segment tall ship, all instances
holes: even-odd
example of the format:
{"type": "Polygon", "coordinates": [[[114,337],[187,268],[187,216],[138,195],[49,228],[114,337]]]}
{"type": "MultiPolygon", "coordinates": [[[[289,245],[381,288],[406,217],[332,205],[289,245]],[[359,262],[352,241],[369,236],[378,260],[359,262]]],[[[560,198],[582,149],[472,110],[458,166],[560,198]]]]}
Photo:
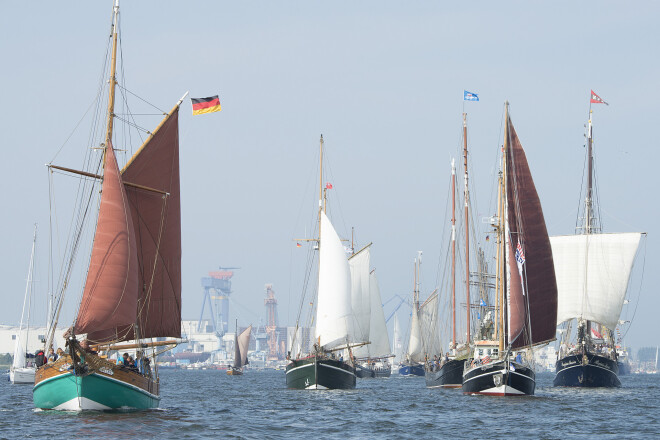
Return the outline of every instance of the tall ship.
{"type": "MultiPolygon", "coordinates": [[[[286,367],[286,386],[291,389],[352,389],[356,387],[355,359],[353,349],[370,341],[360,340],[357,329],[368,328],[364,322],[356,323],[356,315],[353,308],[351,276],[346,250],[326,213],[326,195],[330,185],[323,186],[323,136],[320,138],[320,173],[318,224],[318,239],[310,240],[317,244],[312,252],[318,251],[318,271],[316,300],[313,304],[316,311],[314,318],[315,328],[313,347],[307,352],[295,351],[287,356],[289,362],[286,367]]],[[[294,335],[298,335],[301,322],[299,315],[294,335]]],[[[358,310],[358,316],[371,316],[358,310]]],[[[296,340],[291,345],[296,346],[296,340]]],[[[366,302],[362,296],[360,300],[366,302]]]]}
{"type": "Polygon", "coordinates": [[[614,333],[619,321],[634,261],[643,233],[603,233],[596,203],[597,197],[594,181],[593,129],[591,104],[604,102],[592,89],[587,130],[587,165],[585,198],[580,210],[575,235],[553,236],[551,240],[559,294],[558,299],[557,325],[560,326],[561,338],[553,386],[588,387],[619,387],[621,383],[619,377],[619,358],[614,333]]]}
{"type": "Polygon", "coordinates": [[[414,261],[414,282],[413,287],[410,324],[408,334],[408,340],[405,352],[399,364],[399,374],[404,377],[419,376],[424,376],[424,363],[425,357],[424,348],[422,342],[422,327],[420,319],[420,307],[418,274],[420,269],[421,259],[421,250],[418,256],[414,261]]]}
{"type": "Polygon", "coordinates": [[[452,160],[451,179],[452,203],[451,231],[451,339],[448,352],[443,354],[442,349],[428,352],[428,360],[425,366],[425,376],[426,386],[430,388],[461,388],[462,386],[465,362],[469,355],[471,317],[470,288],[470,254],[469,247],[470,243],[469,206],[470,202],[468,184],[468,156],[467,133],[467,114],[463,112],[463,134],[464,180],[464,210],[465,266],[466,276],[465,280],[466,324],[466,333],[464,342],[459,341],[456,334],[457,327],[456,316],[456,240],[457,236],[456,223],[456,170],[454,160],[452,160]]]}
{"type": "Polygon", "coordinates": [[[470,358],[466,362],[463,377],[462,390],[464,394],[480,394],[496,396],[518,396],[533,395],[536,387],[532,347],[555,340],[555,328],[557,304],[557,291],[551,247],[540,202],[523,148],[511,121],[507,102],[505,106],[504,140],[502,150],[502,161],[498,187],[498,213],[493,222],[496,235],[496,298],[494,338],[475,340],[470,358]]]}
{"type": "Polygon", "coordinates": [[[51,348],[67,290],[71,290],[75,262],[91,227],[93,240],[80,302],[74,321],[66,334],[65,354],[39,368],[34,382],[33,399],[36,408],[62,410],[104,410],[124,408],[140,409],[157,408],[160,402],[160,382],[155,358],[159,351],[171,349],[180,342],[181,330],[181,247],[178,112],[183,98],[168,112],[155,130],[150,131],[143,144],[120,169],[116,152],[129,146],[121,145],[127,138],[115,134],[115,88],[123,86],[118,82],[116,65],[119,28],[119,4],[116,0],[113,9],[109,46],[109,80],[100,87],[108,87],[108,93],[98,94],[100,127],[105,127],[98,146],[87,149],[85,162],[89,168],[81,171],[49,164],[49,170],[77,176],[79,188],[70,197],[77,197],[73,235],[62,264],[61,277],[56,288],[57,293],[45,346],[51,348]],[[111,360],[110,355],[126,352],[124,362],[111,360]],[[102,95],[109,97],[105,113],[101,103],[102,95]],[[132,362],[128,351],[135,354],[132,362]]]}
{"type": "Polygon", "coordinates": [[[351,292],[353,312],[356,317],[356,322],[360,324],[356,330],[356,336],[360,339],[371,343],[356,347],[352,352],[355,359],[356,374],[358,378],[366,378],[389,377],[391,373],[391,365],[389,361],[391,357],[389,340],[379,287],[375,271],[370,269],[370,251],[371,243],[349,257],[349,263],[351,274],[351,292]]]}

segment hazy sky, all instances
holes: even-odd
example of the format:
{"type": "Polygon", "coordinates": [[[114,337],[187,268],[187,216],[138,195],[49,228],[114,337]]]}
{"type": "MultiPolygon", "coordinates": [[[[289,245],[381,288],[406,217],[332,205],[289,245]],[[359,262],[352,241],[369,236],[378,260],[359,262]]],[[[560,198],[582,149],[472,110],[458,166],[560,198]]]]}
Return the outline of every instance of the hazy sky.
{"type": "MultiPolygon", "coordinates": [[[[412,262],[418,250],[424,250],[422,291],[433,290],[444,255],[445,213],[450,157],[459,155],[463,89],[480,94],[480,103],[466,103],[476,218],[492,215],[491,199],[501,133],[503,101],[510,100],[513,123],[526,150],[550,234],[573,234],[584,167],[584,135],[590,88],[611,104],[593,107],[597,177],[604,228],[607,232],[649,232],[640,250],[624,316],[635,319],[626,339],[629,346],[656,345],[655,323],[660,305],[653,276],[660,262],[657,224],[660,212],[654,196],[660,156],[655,128],[660,95],[657,21],[660,11],[658,2],[498,2],[362,1],[308,2],[140,1],[121,3],[122,55],[126,88],[166,111],[188,90],[193,98],[220,94],[223,112],[191,117],[189,100],[183,104],[180,118],[183,245],[183,317],[197,319],[203,294],[199,279],[219,266],[241,266],[233,278],[232,313],[243,325],[265,319],[264,284],[273,283],[279,305],[280,325],[294,325],[303,275],[302,254],[292,239],[306,235],[315,215],[319,135],[323,132],[331,171],[333,220],[340,234],[348,238],[354,226],[359,243],[373,242],[372,265],[377,268],[383,300],[411,293],[412,262]]],[[[38,2],[3,1],[0,22],[2,105],[2,214],[0,218],[3,290],[0,323],[19,322],[34,222],[39,223],[38,283],[38,320],[44,321],[49,209],[47,161],[74,168],[80,165],[89,127],[81,123],[79,135],[66,142],[97,94],[109,32],[112,1],[38,2]]],[[[78,291],[70,295],[63,321],[70,324],[78,291]]],[[[155,128],[159,117],[144,125],[155,128]]]]}

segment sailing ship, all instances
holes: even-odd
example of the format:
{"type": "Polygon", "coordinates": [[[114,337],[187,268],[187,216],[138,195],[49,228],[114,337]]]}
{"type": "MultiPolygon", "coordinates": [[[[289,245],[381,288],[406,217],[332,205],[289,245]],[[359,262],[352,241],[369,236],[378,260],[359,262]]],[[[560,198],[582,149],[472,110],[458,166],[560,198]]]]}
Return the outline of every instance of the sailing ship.
{"type": "MultiPolygon", "coordinates": [[[[562,336],[555,371],[554,386],[589,387],[619,387],[621,383],[619,377],[619,357],[613,332],[618,324],[630,276],[642,233],[603,233],[594,203],[593,138],[592,111],[590,107],[587,131],[587,154],[586,195],[583,207],[582,223],[578,229],[578,234],[565,236],[552,236],[551,240],[558,290],[558,302],[557,325],[561,327],[562,336]]],[[[591,103],[595,102],[593,90],[591,103]]]]}
{"type": "MultiPolygon", "coordinates": [[[[33,394],[34,406],[43,409],[70,410],[102,410],[124,408],[143,409],[159,407],[160,398],[160,383],[155,359],[157,347],[166,352],[180,342],[181,330],[181,249],[178,118],[181,98],[121,170],[118,165],[113,140],[115,89],[117,85],[116,67],[119,15],[119,3],[114,3],[110,37],[112,41],[106,131],[100,148],[91,151],[99,160],[102,174],[75,170],[49,164],[50,171],[58,170],[82,175],[81,184],[88,193],[80,211],[87,214],[99,186],[85,183],[101,181],[101,192],[91,253],[81,301],[73,324],[66,333],[66,355],[37,369],[33,394]],[[108,355],[134,349],[138,366],[127,366],[110,360],[108,355]]],[[[51,346],[75,258],[75,247],[64,264],[66,276],[58,288],[57,302],[48,332],[46,347],[51,346]]],[[[80,239],[82,225],[78,226],[76,240],[80,239]]]]}
{"type": "Polygon", "coordinates": [[[238,335],[238,327],[236,324],[236,331],[234,341],[234,363],[227,371],[228,375],[243,375],[243,367],[249,363],[247,357],[250,338],[252,327],[251,325],[238,335]]]}
{"type": "Polygon", "coordinates": [[[454,160],[452,160],[451,183],[452,193],[451,244],[452,263],[451,272],[451,301],[452,307],[451,330],[452,338],[448,352],[443,355],[441,351],[429,353],[429,358],[433,356],[431,362],[426,364],[425,373],[426,386],[430,388],[462,388],[465,363],[469,353],[471,313],[470,294],[469,209],[467,129],[467,114],[463,112],[463,145],[464,167],[464,205],[465,213],[464,217],[465,229],[465,259],[466,273],[465,292],[467,313],[466,324],[466,339],[464,343],[457,342],[456,333],[456,172],[454,160]]]}
{"type": "Polygon", "coordinates": [[[506,102],[505,107],[505,123],[502,165],[498,186],[498,214],[494,225],[497,235],[496,294],[497,298],[495,336],[492,340],[475,340],[472,354],[465,364],[462,388],[463,393],[508,396],[534,395],[536,385],[531,347],[555,340],[555,325],[557,305],[557,290],[551,248],[541,206],[523,148],[512,124],[506,102]]]}
{"type": "Polygon", "coordinates": [[[422,330],[420,320],[420,311],[419,288],[418,273],[420,269],[421,259],[421,251],[418,251],[418,257],[414,259],[414,280],[412,298],[411,314],[408,343],[404,357],[399,366],[399,374],[404,377],[419,376],[424,376],[424,350],[422,340],[422,330]]]}
{"type": "MultiPolygon", "coordinates": [[[[318,278],[315,323],[315,342],[309,353],[296,353],[287,355],[289,362],[286,368],[286,380],[287,388],[298,389],[353,389],[356,385],[355,363],[352,349],[369,342],[357,340],[355,317],[352,304],[351,279],[349,264],[344,246],[326,214],[326,191],[330,185],[323,186],[323,136],[320,137],[320,180],[318,222],[319,237],[313,241],[317,242],[318,254],[318,278]]],[[[294,335],[299,335],[300,317],[299,317],[294,335]]],[[[367,329],[364,323],[356,328],[367,329]]],[[[294,340],[292,346],[297,346],[294,340]]]]}
{"type": "Polygon", "coordinates": [[[355,348],[352,353],[356,360],[356,374],[358,378],[366,378],[387,377],[391,376],[391,365],[388,360],[391,356],[389,345],[389,341],[379,288],[375,270],[370,270],[370,244],[348,258],[351,272],[351,289],[353,312],[356,319],[356,337],[361,340],[370,341],[370,343],[355,348]]]}
{"type": "Polygon", "coordinates": [[[19,327],[19,331],[16,337],[13,361],[9,371],[9,382],[16,384],[34,384],[36,368],[26,357],[28,342],[30,319],[31,303],[33,296],[33,281],[34,261],[37,233],[37,227],[35,223],[33,236],[33,240],[25,292],[23,308],[19,327]],[[27,320],[25,328],[23,327],[26,310],[27,305],[27,320]]]}

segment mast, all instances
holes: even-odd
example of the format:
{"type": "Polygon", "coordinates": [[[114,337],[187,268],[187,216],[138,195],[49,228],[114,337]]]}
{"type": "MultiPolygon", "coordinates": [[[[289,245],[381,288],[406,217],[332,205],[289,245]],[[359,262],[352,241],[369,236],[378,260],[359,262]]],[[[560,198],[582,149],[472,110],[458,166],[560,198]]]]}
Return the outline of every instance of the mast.
{"type": "Polygon", "coordinates": [[[115,97],[116,75],[116,58],[118,35],[119,0],[115,0],[115,4],[113,8],[113,16],[112,33],[113,43],[111,63],[111,69],[109,81],[109,95],[107,119],[107,125],[105,143],[106,149],[111,143],[113,131],[115,97]]]}
{"type": "Polygon", "coordinates": [[[456,282],[455,271],[456,265],[455,258],[456,250],[455,246],[456,236],[456,229],[455,224],[456,220],[455,215],[455,192],[456,194],[455,185],[456,180],[455,177],[455,162],[452,158],[452,173],[451,177],[452,183],[452,217],[451,221],[452,259],[452,345],[452,349],[456,349],[456,301],[455,294],[456,282]]]}
{"type": "Polygon", "coordinates": [[[507,221],[505,217],[508,217],[507,188],[507,162],[506,158],[509,146],[509,128],[508,101],[505,101],[505,128],[503,150],[503,163],[501,193],[502,201],[501,206],[502,210],[500,218],[500,232],[501,236],[500,240],[501,244],[500,252],[501,284],[501,322],[499,348],[501,353],[508,342],[507,331],[508,318],[507,301],[505,295],[507,295],[507,246],[507,221]]]}
{"type": "Polygon", "coordinates": [[[467,156],[467,127],[466,118],[467,114],[463,112],[463,140],[464,162],[464,185],[465,217],[465,248],[466,270],[466,296],[467,318],[467,322],[466,326],[467,328],[466,343],[469,344],[470,338],[470,316],[471,312],[470,295],[469,246],[469,231],[468,206],[469,200],[468,179],[467,156]]]}

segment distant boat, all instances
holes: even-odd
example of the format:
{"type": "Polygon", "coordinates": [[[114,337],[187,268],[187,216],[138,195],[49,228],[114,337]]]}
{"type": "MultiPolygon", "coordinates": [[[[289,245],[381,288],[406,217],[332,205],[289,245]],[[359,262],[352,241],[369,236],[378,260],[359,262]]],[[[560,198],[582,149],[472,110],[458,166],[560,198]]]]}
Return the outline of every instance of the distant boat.
{"type": "Polygon", "coordinates": [[[62,264],[66,277],[58,289],[58,305],[48,331],[46,347],[51,347],[63,299],[76,258],[77,245],[87,237],[83,230],[85,216],[95,219],[91,212],[98,206],[94,237],[81,300],[74,322],[66,334],[66,355],[37,369],[33,397],[35,407],[43,409],[70,410],[104,410],[124,408],[143,409],[159,407],[160,398],[160,382],[155,361],[157,346],[176,346],[181,336],[181,250],[178,113],[182,98],[149,135],[123,169],[119,168],[113,143],[115,88],[118,82],[116,68],[119,16],[119,4],[115,0],[110,36],[112,43],[109,81],[102,83],[109,88],[105,135],[98,149],[90,150],[93,158],[86,161],[92,167],[85,171],[77,171],[49,164],[50,169],[83,175],[78,192],[70,195],[84,201],[77,211],[74,244],[62,264]],[[105,357],[109,351],[136,350],[136,366],[119,365],[105,357]],[[99,190],[97,180],[101,180],[100,202],[95,203],[99,190]]]}
{"type": "Polygon", "coordinates": [[[33,296],[33,281],[34,261],[37,233],[37,227],[35,223],[33,236],[33,240],[24,300],[22,315],[18,333],[16,337],[13,361],[9,371],[9,382],[16,384],[34,384],[36,368],[32,362],[28,362],[26,355],[28,347],[28,338],[29,332],[31,304],[33,296]],[[24,328],[24,320],[27,307],[27,321],[24,328]]]}
{"type": "MultiPolygon", "coordinates": [[[[366,277],[361,275],[361,281],[366,279],[368,286],[363,286],[364,282],[356,283],[368,291],[368,299],[370,303],[369,330],[368,339],[370,343],[353,349],[353,354],[359,361],[356,365],[356,374],[358,378],[367,378],[390,377],[391,373],[391,364],[389,360],[392,356],[390,350],[389,340],[379,287],[375,270],[369,272],[367,263],[366,277]]],[[[356,271],[364,272],[364,266],[355,259],[359,253],[352,256],[349,260],[352,275],[354,271],[354,260],[356,271]]],[[[370,252],[368,247],[359,252],[370,252]]]]}
{"type": "Polygon", "coordinates": [[[497,262],[496,289],[497,297],[496,336],[494,340],[475,340],[473,352],[465,365],[462,388],[463,393],[508,396],[533,395],[536,387],[532,348],[537,345],[545,344],[555,339],[557,292],[551,249],[540,201],[538,197],[524,151],[510,119],[506,102],[502,170],[498,184],[498,216],[494,223],[497,233],[497,262]]]}
{"type": "Polygon", "coordinates": [[[429,362],[426,364],[425,373],[426,386],[430,388],[461,388],[462,386],[465,363],[469,355],[470,345],[471,316],[470,293],[470,285],[469,214],[468,164],[467,125],[467,115],[463,112],[464,187],[465,215],[464,213],[465,261],[466,272],[465,289],[466,317],[466,339],[462,343],[457,340],[456,333],[456,228],[456,170],[454,160],[452,160],[451,180],[452,202],[451,235],[451,252],[452,256],[451,271],[451,302],[452,306],[451,329],[451,339],[449,351],[443,355],[442,350],[434,351],[428,353],[429,362]]]}
{"type": "Polygon", "coordinates": [[[243,375],[243,367],[249,363],[247,357],[252,326],[251,325],[238,336],[238,326],[235,334],[234,347],[235,345],[234,362],[231,368],[226,371],[228,375],[243,375]]]}
{"type": "Polygon", "coordinates": [[[627,363],[622,363],[626,358],[619,356],[613,331],[618,325],[636,253],[643,233],[602,233],[595,203],[593,180],[593,137],[592,112],[590,108],[587,136],[587,156],[586,193],[583,209],[582,223],[576,235],[550,237],[552,248],[559,295],[557,325],[561,325],[562,337],[556,364],[554,386],[587,387],[619,387],[621,383],[618,375],[627,373],[627,363]]]}
{"type": "MultiPolygon", "coordinates": [[[[320,182],[318,224],[319,231],[318,244],[318,285],[316,302],[315,333],[313,348],[308,353],[294,353],[288,356],[289,362],[286,368],[286,380],[287,388],[300,389],[353,389],[356,385],[356,377],[352,349],[369,341],[356,341],[354,324],[355,318],[352,307],[351,279],[349,265],[345,248],[325,212],[327,186],[323,188],[323,136],[320,138],[320,182]]],[[[297,321],[295,336],[300,328],[300,320],[297,321]]]]}
{"type": "Polygon", "coordinates": [[[422,334],[421,325],[419,317],[419,307],[420,309],[418,274],[421,261],[421,251],[420,254],[414,261],[414,282],[413,286],[411,314],[408,343],[405,354],[399,366],[399,374],[404,377],[415,376],[424,376],[424,352],[422,342],[422,334]]]}

